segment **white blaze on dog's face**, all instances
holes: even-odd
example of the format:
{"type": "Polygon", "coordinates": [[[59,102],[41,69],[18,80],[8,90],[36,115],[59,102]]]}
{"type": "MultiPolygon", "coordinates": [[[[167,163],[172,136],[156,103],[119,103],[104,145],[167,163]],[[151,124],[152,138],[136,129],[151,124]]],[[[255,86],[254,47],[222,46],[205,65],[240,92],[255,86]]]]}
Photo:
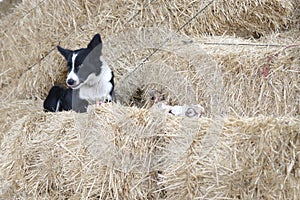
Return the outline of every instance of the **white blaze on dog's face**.
{"type": "Polygon", "coordinates": [[[73,89],[77,89],[81,87],[87,80],[91,81],[92,77],[98,77],[101,72],[101,67],[103,63],[100,58],[102,53],[102,42],[99,34],[96,34],[89,44],[88,44],[87,48],[83,48],[78,50],[73,51],[71,50],[65,49],[59,46],[58,47],[59,52],[64,56],[67,61],[68,72],[69,71],[66,82],[68,86],[73,89]]]}
{"type": "MultiPolygon", "coordinates": [[[[72,88],[77,86],[79,84],[79,80],[78,76],[75,72],[75,60],[78,54],[74,53],[73,52],[72,57],[71,68],[69,68],[69,71],[66,82],[68,86],[72,88]]],[[[80,69],[80,66],[79,67],[80,69]]]]}

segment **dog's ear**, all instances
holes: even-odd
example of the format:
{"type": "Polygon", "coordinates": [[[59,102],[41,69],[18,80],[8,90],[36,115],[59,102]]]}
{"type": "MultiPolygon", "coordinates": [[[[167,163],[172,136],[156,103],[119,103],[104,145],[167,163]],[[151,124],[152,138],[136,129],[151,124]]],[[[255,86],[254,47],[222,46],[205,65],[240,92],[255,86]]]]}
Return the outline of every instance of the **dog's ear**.
{"type": "Polygon", "coordinates": [[[100,34],[96,34],[90,42],[87,47],[88,48],[92,49],[98,45],[102,43],[101,37],[100,34]]]}
{"type": "Polygon", "coordinates": [[[73,54],[73,51],[71,50],[65,49],[59,46],[57,46],[58,51],[64,56],[67,61],[68,59],[70,54],[73,54]]]}

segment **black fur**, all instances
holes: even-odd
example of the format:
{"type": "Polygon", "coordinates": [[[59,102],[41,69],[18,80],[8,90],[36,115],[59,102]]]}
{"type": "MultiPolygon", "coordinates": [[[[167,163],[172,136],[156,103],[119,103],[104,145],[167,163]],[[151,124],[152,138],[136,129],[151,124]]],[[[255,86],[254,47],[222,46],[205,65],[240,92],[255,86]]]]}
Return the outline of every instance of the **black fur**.
{"type": "Polygon", "coordinates": [[[47,112],[52,112],[63,111],[63,110],[67,111],[72,109],[72,93],[73,93],[72,89],[68,88],[65,88],[61,86],[53,86],[50,91],[44,102],[44,110],[47,112]]]}
{"type": "MultiPolygon", "coordinates": [[[[59,46],[57,46],[58,51],[63,55],[67,62],[68,71],[71,72],[72,70],[72,58],[73,54],[77,54],[74,65],[74,73],[79,77],[79,83],[72,85],[75,81],[70,78],[66,81],[69,88],[65,88],[61,86],[53,86],[44,102],[44,110],[47,111],[54,112],[66,110],[73,110],[77,112],[85,112],[88,105],[88,101],[83,99],[79,99],[79,92],[80,88],[77,88],[76,85],[79,85],[85,81],[92,71],[97,77],[101,72],[101,67],[103,64],[99,57],[102,55],[102,42],[100,34],[96,34],[87,46],[87,48],[82,48],[77,50],[73,50],[65,49],[59,46]]],[[[110,81],[112,85],[112,88],[109,94],[112,98],[113,101],[115,101],[114,92],[114,76],[112,72],[112,77],[110,81]]]]}

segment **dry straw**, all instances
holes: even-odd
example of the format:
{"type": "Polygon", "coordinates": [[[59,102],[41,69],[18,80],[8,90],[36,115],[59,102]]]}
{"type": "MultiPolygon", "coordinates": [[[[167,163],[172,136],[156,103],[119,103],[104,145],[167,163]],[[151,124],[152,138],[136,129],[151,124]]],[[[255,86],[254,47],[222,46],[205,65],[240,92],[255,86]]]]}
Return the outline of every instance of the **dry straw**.
{"type": "Polygon", "coordinates": [[[2,198],[38,198],[76,199],[80,198],[143,199],[165,198],[169,199],[220,198],[282,198],[291,199],[299,196],[299,132],[300,126],[299,119],[287,118],[258,117],[254,118],[226,118],[225,122],[217,144],[208,154],[203,155],[201,151],[206,132],[212,122],[210,118],[193,119],[177,118],[170,115],[132,107],[124,107],[120,105],[106,105],[100,108],[90,107],[88,114],[76,114],[72,112],[67,112],[55,114],[31,113],[15,121],[12,128],[7,133],[2,141],[1,170],[1,192],[2,198]],[[77,117],[81,119],[79,124],[77,117]]]}
{"type": "Polygon", "coordinates": [[[0,27],[1,32],[0,71],[0,126],[1,130],[0,137],[1,152],[0,161],[0,198],[5,199],[222,199],[298,199],[300,188],[299,141],[300,119],[299,68],[300,64],[299,3],[295,0],[283,1],[279,0],[233,1],[164,1],[160,0],[144,1],[78,1],[34,1],[24,0],[11,14],[1,18],[0,27]],[[42,101],[54,83],[64,84],[66,73],[64,60],[55,49],[57,44],[72,49],[84,47],[96,32],[100,32],[103,39],[103,53],[115,73],[118,104],[90,107],[88,113],[79,114],[73,112],[47,113],[42,112],[42,101]],[[206,110],[205,117],[198,119],[176,117],[151,108],[153,102],[149,94],[151,88],[164,92],[167,104],[201,104],[206,110]]]}

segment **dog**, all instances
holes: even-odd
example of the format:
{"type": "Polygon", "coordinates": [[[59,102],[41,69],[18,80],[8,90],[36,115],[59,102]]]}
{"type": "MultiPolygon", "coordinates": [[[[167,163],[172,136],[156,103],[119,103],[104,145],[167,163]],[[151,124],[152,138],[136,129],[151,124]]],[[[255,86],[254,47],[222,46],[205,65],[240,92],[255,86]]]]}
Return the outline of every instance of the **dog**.
{"type": "Polygon", "coordinates": [[[65,59],[67,61],[68,73],[66,81],[68,88],[64,88],[60,86],[53,86],[50,91],[44,102],[44,110],[46,111],[55,112],[65,110],[73,110],[77,112],[86,112],[89,104],[99,104],[107,102],[115,102],[114,87],[114,75],[112,70],[104,60],[102,56],[102,42],[100,34],[96,34],[89,43],[86,48],[82,48],[77,50],[73,50],[65,49],[58,45],[57,48],[60,53],[65,59]]]}
{"type": "Polygon", "coordinates": [[[198,104],[194,105],[195,104],[189,105],[185,105],[187,104],[181,105],[176,105],[172,106],[167,104],[164,93],[159,91],[155,89],[150,89],[148,93],[149,93],[150,96],[153,103],[152,109],[158,110],[170,113],[171,114],[176,116],[189,117],[189,118],[198,117],[198,118],[202,116],[205,112],[205,110],[202,106],[198,104]]]}

